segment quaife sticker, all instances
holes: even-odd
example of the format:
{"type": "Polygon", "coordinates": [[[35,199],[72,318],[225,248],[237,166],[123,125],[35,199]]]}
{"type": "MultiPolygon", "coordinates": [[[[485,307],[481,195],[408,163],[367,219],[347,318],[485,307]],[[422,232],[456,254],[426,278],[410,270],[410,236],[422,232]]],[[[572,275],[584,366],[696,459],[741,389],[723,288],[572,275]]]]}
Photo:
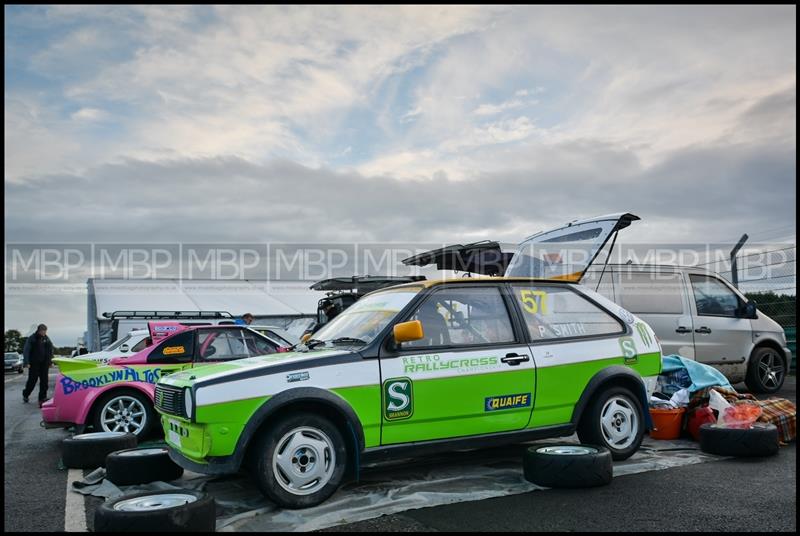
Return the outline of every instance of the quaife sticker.
{"type": "Polygon", "coordinates": [[[384,418],[389,421],[407,419],[413,415],[413,390],[412,381],[408,378],[398,378],[389,380],[384,383],[384,418]]]}
{"type": "Polygon", "coordinates": [[[163,351],[163,355],[181,354],[185,352],[185,350],[184,346],[171,346],[169,347],[165,347],[163,351]]]}
{"type": "Polygon", "coordinates": [[[519,394],[505,395],[485,398],[485,403],[484,408],[485,412],[524,407],[529,407],[531,404],[531,393],[523,393],[519,394]]]}

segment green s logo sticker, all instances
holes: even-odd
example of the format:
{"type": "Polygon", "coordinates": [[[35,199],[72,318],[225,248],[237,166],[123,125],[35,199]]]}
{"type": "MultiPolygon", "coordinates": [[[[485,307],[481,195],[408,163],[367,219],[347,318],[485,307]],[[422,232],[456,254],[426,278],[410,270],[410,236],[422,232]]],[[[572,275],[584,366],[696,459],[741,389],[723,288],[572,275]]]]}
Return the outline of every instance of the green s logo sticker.
{"type": "Polygon", "coordinates": [[[630,337],[623,337],[619,339],[619,342],[624,358],[626,364],[634,363],[638,361],[637,351],[634,340],[630,337]]]}
{"type": "Polygon", "coordinates": [[[398,420],[407,419],[411,417],[413,413],[413,390],[412,381],[408,378],[398,378],[389,380],[384,383],[384,415],[387,420],[398,420]]]}

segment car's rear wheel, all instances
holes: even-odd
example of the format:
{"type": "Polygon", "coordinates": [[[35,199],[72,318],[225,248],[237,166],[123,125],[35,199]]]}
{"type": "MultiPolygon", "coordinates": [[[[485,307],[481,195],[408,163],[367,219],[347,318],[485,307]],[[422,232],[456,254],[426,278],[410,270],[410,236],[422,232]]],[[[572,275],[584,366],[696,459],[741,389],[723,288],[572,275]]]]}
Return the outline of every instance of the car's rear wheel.
{"type": "Polygon", "coordinates": [[[341,434],[336,426],[326,418],[309,413],[299,413],[282,418],[264,429],[254,445],[253,456],[254,474],[259,490],[280,506],[288,508],[305,508],[320,504],[332,495],[339,487],[344,477],[347,461],[347,450],[341,434]]]}
{"type": "Polygon", "coordinates": [[[783,385],[786,373],[786,366],[784,358],[775,349],[767,347],[762,347],[754,350],[750,357],[745,382],[749,390],[756,393],[762,393],[771,394],[777,392],[783,385]]]}
{"type": "Polygon", "coordinates": [[[644,414],[640,401],[627,389],[623,387],[613,387],[600,392],[589,405],[582,416],[577,431],[579,437],[582,443],[600,445],[606,447],[614,460],[623,460],[628,458],[636,452],[641,444],[644,432],[644,414]]]}
{"type": "Polygon", "coordinates": [[[153,406],[149,398],[143,394],[131,391],[111,392],[102,398],[96,407],[93,424],[95,431],[121,432],[130,432],[139,438],[146,437],[151,428],[155,418],[153,406]]]}

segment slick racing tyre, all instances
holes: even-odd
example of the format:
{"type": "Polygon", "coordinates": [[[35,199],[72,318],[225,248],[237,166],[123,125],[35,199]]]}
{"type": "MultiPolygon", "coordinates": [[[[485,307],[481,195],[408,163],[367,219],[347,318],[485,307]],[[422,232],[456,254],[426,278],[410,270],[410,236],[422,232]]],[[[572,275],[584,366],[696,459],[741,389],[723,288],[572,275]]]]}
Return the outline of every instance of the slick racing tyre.
{"type": "Polygon", "coordinates": [[[123,496],[108,500],[95,510],[94,532],[214,532],[216,513],[214,499],[205,492],[178,489],[178,490],[152,491],[123,496]]]}
{"type": "Polygon", "coordinates": [[[134,434],[122,432],[101,432],[80,434],[62,440],[62,460],[64,465],[69,468],[92,469],[103,466],[104,468],[107,455],[115,451],[137,447],[137,439],[134,434]]]}
{"type": "Polygon", "coordinates": [[[612,458],[610,451],[604,447],[592,445],[561,443],[540,444],[529,447],[525,452],[523,461],[524,477],[529,481],[540,486],[552,488],[579,488],[600,486],[610,484],[613,475],[612,458]]]}
{"type": "Polygon", "coordinates": [[[745,457],[762,457],[776,455],[779,447],[777,427],[773,424],[756,422],[751,429],[726,428],[715,424],[704,424],[700,426],[699,431],[700,447],[703,452],[724,456],[745,457]]]}
{"type": "Polygon", "coordinates": [[[172,461],[166,447],[155,447],[153,448],[127,449],[110,453],[106,459],[106,478],[118,486],[141,484],[157,481],[169,482],[180,478],[184,469],[172,461]]]}

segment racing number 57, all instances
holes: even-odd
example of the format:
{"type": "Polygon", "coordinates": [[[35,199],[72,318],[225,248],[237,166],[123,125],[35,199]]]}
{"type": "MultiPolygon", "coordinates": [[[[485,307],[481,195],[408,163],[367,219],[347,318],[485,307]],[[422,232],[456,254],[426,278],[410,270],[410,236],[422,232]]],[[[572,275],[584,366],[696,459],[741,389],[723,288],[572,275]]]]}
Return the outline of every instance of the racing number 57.
{"type": "Polygon", "coordinates": [[[547,295],[546,291],[525,289],[520,291],[520,299],[525,310],[530,313],[537,314],[541,310],[542,314],[547,314],[548,310],[547,303],[547,295]]]}

